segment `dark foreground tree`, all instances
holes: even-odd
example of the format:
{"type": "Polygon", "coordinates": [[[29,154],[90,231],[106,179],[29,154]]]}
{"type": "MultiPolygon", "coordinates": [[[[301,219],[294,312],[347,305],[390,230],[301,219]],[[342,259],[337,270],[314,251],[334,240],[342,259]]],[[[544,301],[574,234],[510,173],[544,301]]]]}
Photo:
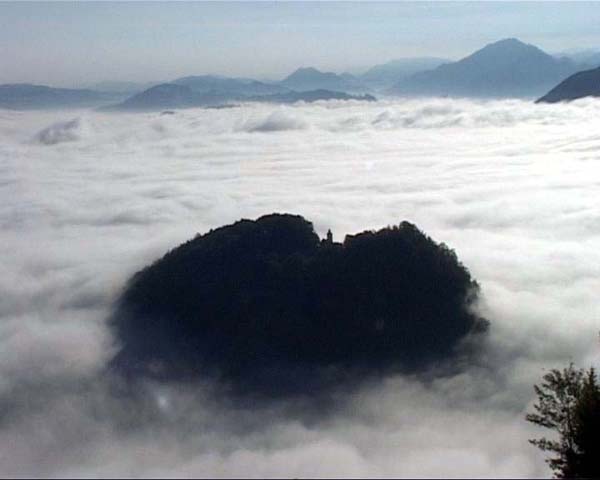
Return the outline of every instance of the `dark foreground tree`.
{"type": "Polygon", "coordinates": [[[576,406],[574,418],[575,424],[575,436],[574,440],[578,453],[575,476],[582,478],[600,478],[600,389],[595,371],[592,367],[585,376],[583,382],[576,406]]]}
{"type": "Polygon", "coordinates": [[[594,369],[587,370],[577,369],[572,365],[562,370],[555,369],[543,376],[543,384],[533,386],[537,396],[537,402],[534,406],[535,413],[527,414],[526,419],[535,424],[554,431],[558,438],[552,439],[545,438],[529,440],[534,445],[554,455],[547,462],[557,478],[600,478],[600,393],[594,369]]]}

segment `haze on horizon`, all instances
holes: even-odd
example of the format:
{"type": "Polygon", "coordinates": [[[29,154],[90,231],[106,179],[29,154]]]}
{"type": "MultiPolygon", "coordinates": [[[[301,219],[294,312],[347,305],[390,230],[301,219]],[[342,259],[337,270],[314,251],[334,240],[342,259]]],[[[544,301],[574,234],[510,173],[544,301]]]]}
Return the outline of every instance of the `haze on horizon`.
{"type": "Polygon", "coordinates": [[[203,3],[139,2],[26,3],[8,2],[0,4],[0,83],[35,83],[56,86],[82,86],[103,81],[162,81],[186,75],[215,74],[261,78],[281,78],[302,65],[339,72],[364,70],[373,65],[397,58],[432,56],[457,59],[489,43],[508,37],[516,37],[552,53],[600,47],[600,10],[595,2],[561,2],[529,3],[499,2],[465,3],[461,2],[341,3],[207,2],[203,3]]]}

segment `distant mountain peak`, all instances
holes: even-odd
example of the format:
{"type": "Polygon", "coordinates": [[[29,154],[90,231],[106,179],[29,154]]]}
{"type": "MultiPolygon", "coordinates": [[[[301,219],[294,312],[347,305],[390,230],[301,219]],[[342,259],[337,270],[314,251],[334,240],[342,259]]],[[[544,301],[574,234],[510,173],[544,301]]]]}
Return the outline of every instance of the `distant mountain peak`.
{"type": "Polygon", "coordinates": [[[516,56],[536,56],[551,59],[552,57],[537,47],[533,45],[525,43],[515,38],[508,38],[489,44],[462,60],[474,59],[482,57],[494,56],[500,59],[507,59],[507,60],[516,56]]]}
{"type": "Polygon", "coordinates": [[[313,67],[300,67],[293,73],[313,73],[317,74],[324,73],[319,70],[313,67]]]}
{"type": "Polygon", "coordinates": [[[367,90],[363,84],[355,77],[347,73],[339,75],[332,72],[324,72],[312,67],[300,67],[281,81],[280,84],[294,90],[304,91],[321,89],[356,92],[358,91],[363,92],[367,90]]]}
{"type": "Polygon", "coordinates": [[[479,51],[488,50],[488,51],[493,50],[497,51],[500,50],[529,50],[533,49],[541,51],[539,48],[531,44],[526,43],[516,38],[507,38],[494,42],[490,43],[481,48],[479,51]]]}
{"type": "Polygon", "coordinates": [[[518,39],[514,37],[512,37],[503,39],[491,43],[487,45],[489,46],[493,45],[500,46],[530,46],[530,44],[527,44],[518,39]]]}
{"type": "Polygon", "coordinates": [[[433,70],[418,73],[397,84],[393,92],[401,94],[495,97],[535,97],[576,71],[576,65],[570,61],[559,60],[546,53],[534,45],[527,44],[515,38],[507,38],[487,45],[456,62],[441,65],[433,70]]]}
{"type": "Polygon", "coordinates": [[[328,72],[323,72],[313,67],[300,67],[293,72],[289,75],[283,80],[284,82],[289,81],[309,79],[325,77],[335,76],[336,74],[328,72]]]}

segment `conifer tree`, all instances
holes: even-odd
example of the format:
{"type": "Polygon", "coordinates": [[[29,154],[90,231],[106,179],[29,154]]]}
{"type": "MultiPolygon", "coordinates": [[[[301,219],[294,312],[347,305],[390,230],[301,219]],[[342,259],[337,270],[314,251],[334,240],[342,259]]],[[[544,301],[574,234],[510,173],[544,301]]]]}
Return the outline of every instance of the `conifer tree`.
{"type": "Polygon", "coordinates": [[[562,370],[555,369],[544,375],[542,384],[533,386],[537,396],[537,402],[534,406],[535,413],[527,414],[526,419],[535,424],[554,431],[558,435],[558,439],[541,438],[529,441],[542,450],[555,454],[547,461],[557,478],[600,478],[600,389],[594,368],[588,370],[576,369],[572,364],[562,370]]]}

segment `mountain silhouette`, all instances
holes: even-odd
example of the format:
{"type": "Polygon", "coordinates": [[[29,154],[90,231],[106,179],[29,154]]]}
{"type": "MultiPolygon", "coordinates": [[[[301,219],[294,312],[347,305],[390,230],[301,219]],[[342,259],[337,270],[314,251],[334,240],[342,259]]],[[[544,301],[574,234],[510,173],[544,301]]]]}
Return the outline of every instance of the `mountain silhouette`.
{"type": "Polygon", "coordinates": [[[161,83],[163,82],[142,82],[142,83],[123,81],[109,81],[111,80],[94,83],[86,86],[85,88],[96,91],[118,94],[125,96],[129,96],[141,92],[161,83]]]}
{"type": "Polygon", "coordinates": [[[488,324],[472,311],[479,287],[449,248],[432,240],[407,221],[393,227],[346,236],[343,243],[334,242],[330,233],[326,240],[320,240],[310,223],[298,215],[270,214],[253,221],[245,219],[198,236],[171,251],[132,277],[122,294],[109,323],[121,348],[110,365],[127,376],[149,376],[160,380],[217,378],[249,391],[285,394],[293,390],[308,393],[317,388],[390,370],[419,371],[437,362],[451,360],[464,340],[484,331],[488,324]]]}
{"type": "Polygon", "coordinates": [[[152,111],[157,110],[191,108],[195,107],[219,105],[231,100],[234,96],[223,93],[212,92],[202,93],[196,92],[187,86],[168,83],[155,86],[132,96],[119,104],[104,108],[103,110],[136,111],[152,111]]]}
{"type": "Polygon", "coordinates": [[[593,69],[579,72],[569,77],[551,90],[545,95],[537,100],[536,103],[553,103],[573,100],[585,97],[600,97],[600,67],[593,69]]]}
{"type": "Polygon", "coordinates": [[[482,97],[533,97],[538,96],[576,71],[576,64],[568,59],[558,59],[533,46],[513,38],[503,40],[490,44],[457,62],[441,65],[433,70],[417,73],[395,85],[390,92],[400,95],[416,95],[482,97]]]}
{"type": "Polygon", "coordinates": [[[307,67],[298,69],[281,81],[279,84],[291,90],[299,91],[322,90],[328,90],[355,93],[359,92],[363,93],[367,91],[367,87],[356,78],[349,74],[343,74],[339,75],[331,72],[323,72],[311,67],[307,67]]]}
{"type": "Polygon", "coordinates": [[[364,73],[358,76],[359,80],[369,87],[375,90],[379,90],[388,89],[399,81],[419,72],[424,71],[431,70],[443,64],[452,62],[450,60],[432,57],[415,58],[406,58],[394,60],[378,65],[372,67],[364,73]]]}
{"type": "Polygon", "coordinates": [[[222,94],[250,96],[255,95],[266,95],[287,92],[288,89],[277,84],[270,84],[251,79],[233,78],[211,75],[203,75],[199,76],[191,76],[179,78],[170,83],[189,87],[193,91],[200,93],[222,94]]]}
{"type": "MultiPolygon", "coordinates": [[[[295,103],[300,101],[311,102],[322,100],[350,100],[373,101],[377,99],[370,95],[353,95],[342,92],[323,90],[306,91],[300,92],[285,90],[285,92],[267,95],[251,95],[243,94],[239,91],[221,90],[194,90],[189,86],[170,83],[158,85],[135,95],[119,104],[103,108],[103,110],[124,111],[152,111],[170,109],[178,109],[200,107],[222,107],[227,106],[234,102],[259,102],[283,104],[295,103]]],[[[253,91],[250,87],[247,92],[253,91]]]]}
{"type": "Polygon", "coordinates": [[[558,58],[568,58],[577,64],[579,70],[589,70],[600,67],[600,51],[595,49],[573,49],[554,55],[558,58]]]}
{"type": "MultiPolygon", "coordinates": [[[[197,107],[213,107],[248,101],[280,103],[334,99],[350,99],[374,100],[371,96],[355,97],[378,89],[395,95],[410,96],[440,96],[500,98],[513,97],[538,97],[583,67],[565,56],[559,58],[549,55],[536,47],[512,38],[493,43],[458,61],[445,63],[444,59],[434,58],[401,59],[374,66],[359,77],[344,73],[323,72],[313,67],[299,68],[279,82],[264,82],[247,78],[233,78],[216,75],[202,75],[177,78],[171,82],[153,85],[139,92],[146,85],[127,82],[103,82],[97,85],[110,91],[54,88],[41,85],[18,84],[0,85],[0,108],[22,109],[100,107],[106,110],[158,110],[197,107]]],[[[597,59],[594,52],[588,52],[577,57],[593,62],[597,59]]]]}

